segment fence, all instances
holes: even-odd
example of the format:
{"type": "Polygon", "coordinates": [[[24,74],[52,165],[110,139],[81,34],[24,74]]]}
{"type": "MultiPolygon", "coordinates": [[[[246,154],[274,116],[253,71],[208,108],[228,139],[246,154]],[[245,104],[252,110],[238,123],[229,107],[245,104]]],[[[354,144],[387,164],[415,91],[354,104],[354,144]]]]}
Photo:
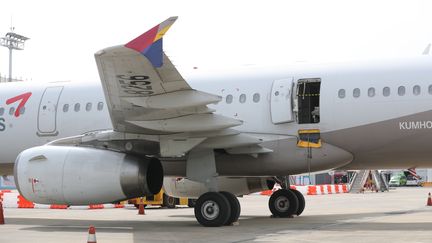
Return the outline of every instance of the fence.
{"type": "MultiPolygon", "coordinates": [[[[0,73],[0,83],[7,82],[9,82],[9,80],[7,76],[2,76],[0,73]]],[[[14,78],[10,81],[15,82],[20,81],[24,81],[23,80],[22,78],[18,79],[19,78],[14,78]]]]}

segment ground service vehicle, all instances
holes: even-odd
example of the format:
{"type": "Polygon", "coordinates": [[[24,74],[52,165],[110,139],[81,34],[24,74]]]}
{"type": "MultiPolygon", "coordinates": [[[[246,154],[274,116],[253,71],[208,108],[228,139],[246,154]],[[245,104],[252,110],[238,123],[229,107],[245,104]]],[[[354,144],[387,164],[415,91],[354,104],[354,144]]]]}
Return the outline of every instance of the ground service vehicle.
{"type": "Polygon", "coordinates": [[[139,204],[143,204],[146,206],[150,205],[155,206],[160,206],[170,208],[174,208],[178,205],[185,205],[190,207],[194,207],[196,199],[190,199],[185,197],[175,198],[177,197],[172,197],[164,193],[164,192],[163,188],[160,192],[154,195],[150,196],[136,198],[130,199],[127,202],[130,204],[134,204],[138,209],[139,205],[139,204]]]}
{"type": "Polygon", "coordinates": [[[390,186],[405,186],[407,183],[407,178],[403,173],[399,173],[395,175],[394,175],[390,178],[389,185],[390,186]]]}

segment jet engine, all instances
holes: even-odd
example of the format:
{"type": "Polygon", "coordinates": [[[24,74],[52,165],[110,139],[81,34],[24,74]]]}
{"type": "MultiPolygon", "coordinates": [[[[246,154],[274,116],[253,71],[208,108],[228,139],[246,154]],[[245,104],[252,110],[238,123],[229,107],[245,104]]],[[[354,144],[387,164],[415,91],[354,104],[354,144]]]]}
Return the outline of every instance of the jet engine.
{"type": "Polygon", "coordinates": [[[36,203],[49,204],[83,205],[105,203],[119,201],[124,199],[156,194],[160,191],[163,183],[163,169],[159,160],[155,158],[143,157],[137,157],[112,151],[81,147],[65,146],[54,146],[46,145],[25,150],[17,157],[14,170],[16,186],[21,194],[27,199],[36,203]]]}
{"type": "MultiPolygon", "coordinates": [[[[236,196],[240,196],[265,190],[272,189],[275,183],[272,178],[256,177],[245,177],[241,178],[223,177],[218,177],[217,180],[218,190],[230,192],[236,196]]],[[[167,195],[174,197],[180,197],[197,198],[208,191],[207,187],[202,183],[197,182],[193,181],[183,178],[165,177],[164,182],[164,190],[167,195]]]]}

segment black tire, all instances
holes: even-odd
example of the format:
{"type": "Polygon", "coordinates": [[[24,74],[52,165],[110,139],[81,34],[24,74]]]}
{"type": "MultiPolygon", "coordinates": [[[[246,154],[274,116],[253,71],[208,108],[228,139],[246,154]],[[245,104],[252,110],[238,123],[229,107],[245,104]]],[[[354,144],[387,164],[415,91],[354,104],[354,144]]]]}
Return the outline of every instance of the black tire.
{"type": "Polygon", "coordinates": [[[195,207],[196,203],[197,200],[195,199],[188,199],[188,207],[192,207],[191,208],[195,207]]]}
{"type": "Polygon", "coordinates": [[[163,206],[169,208],[175,208],[176,206],[176,200],[175,198],[165,194],[164,192],[163,197],[163,206]]]}
{"type": "Polygon", "coordinates": [[[232,223],[237,222],[239,218],[241,210],[241,207],[239,201],[236,196],[229,192],[223,191],[219,192],[227,198],[231,208],[231,212],[230,216],[228,220],[224,225],[232,225],[232,223]]]}
{"type": "Polygon", "coordinates": [[[216,192],[207,192],[199,197],[197,201],[196,200],[196,205],[194,209],[195,216],[198,222],[202,225],[206,227],[216,227],[223,226],[228,220],[231,214],[231,208],[227,198],[223,194],[216,192]]]}
{"type": "Polygon", "coordinates": [[[299,203],[298,199],[294,193],[290,190],[285,189],[281,189],[276,191],[272,194],[272,195],[269,200],[269,208],[272,214],[277,217],[289,217],[297,213],[299,207],[299,203]]]}
{"type": "Polygon", "coordinates": [[[294,189],[290,189],[296,196],[298,200],[299,203],[298,208],[296,214],[297,216],[301,215],[305,208],[305,199],[302,193],[301,193],[297,190],[294,189]]]}

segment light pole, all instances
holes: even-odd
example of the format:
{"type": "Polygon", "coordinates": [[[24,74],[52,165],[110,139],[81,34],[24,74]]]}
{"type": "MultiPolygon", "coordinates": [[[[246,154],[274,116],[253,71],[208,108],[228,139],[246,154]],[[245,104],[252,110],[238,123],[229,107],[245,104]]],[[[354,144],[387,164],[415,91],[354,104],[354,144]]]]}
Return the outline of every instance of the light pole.
{"type": "Polygon", "coordinates": [[[11,32],[8,32],[5,36],[5,37],[0,38],[0,45],[8,48],[9,50],[9,77],[8,81],[11,82],[12,80],[12,50],[24,50],[24,45],[25,41],[29,39],[29,38],[17,34],[13,32],[15,28],[11,28],[11,32]]]}

